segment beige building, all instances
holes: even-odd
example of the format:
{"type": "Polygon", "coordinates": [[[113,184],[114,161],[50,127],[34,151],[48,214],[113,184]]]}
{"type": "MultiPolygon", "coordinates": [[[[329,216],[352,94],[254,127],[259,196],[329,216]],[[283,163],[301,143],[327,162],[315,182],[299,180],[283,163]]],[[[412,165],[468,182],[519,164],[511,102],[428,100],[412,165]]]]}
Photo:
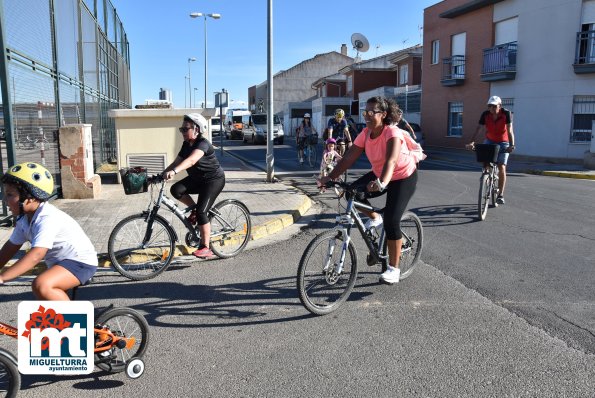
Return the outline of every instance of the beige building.
{"type": "MultiPolygon", "coordinates": [[[[308,101],[316,97],[316,91],[312,87],[313,83],[320,78],[334,74],[340,69],[351,64],[355,61],[352,57],[347,56],[347,48],[345,44],[341,48],[341,53],[334,51],[317,55],[294,66],[289,69],[281,71],[274,75],[273,80],[273,99],[274,97],[273,109],[275,114],[279,114],[283,112],[287,103],[294,102],[308,101]]],[[[248,89],[249,105],[249,110],[253,112],[267,112],[268,85],[265,81],[248,89]]]]}

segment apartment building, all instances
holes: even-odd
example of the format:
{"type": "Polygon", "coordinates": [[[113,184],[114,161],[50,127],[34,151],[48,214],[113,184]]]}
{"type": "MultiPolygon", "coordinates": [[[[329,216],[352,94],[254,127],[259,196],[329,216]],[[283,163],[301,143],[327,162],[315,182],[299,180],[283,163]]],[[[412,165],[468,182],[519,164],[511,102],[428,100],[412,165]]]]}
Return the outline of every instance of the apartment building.
{"type": "Polygon", "coordinates": [[[471,138],[489,95],[497,95],[503,98],[504,106],[514,112],[514,127],[518,154],[551,158],[582,159],[590,147],[593,121],[595,117],[595,8],[595,0],[445,0],[424,10],[424,56],[422,69],[424,93],[421,120],[428,145],[462,148],[471,138]]]}

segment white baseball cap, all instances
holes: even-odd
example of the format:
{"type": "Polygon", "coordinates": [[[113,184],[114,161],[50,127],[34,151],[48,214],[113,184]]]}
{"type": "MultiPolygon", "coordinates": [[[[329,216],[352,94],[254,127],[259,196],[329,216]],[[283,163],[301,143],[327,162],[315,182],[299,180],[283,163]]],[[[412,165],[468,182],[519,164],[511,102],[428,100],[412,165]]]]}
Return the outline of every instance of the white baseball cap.
{"type": "Polygon", "coordinates": [[[500,97],[498,96],[491,96],[488,101],[487,104],[488,105],[501,105],[502,103],[502,101],[500,97]]]}

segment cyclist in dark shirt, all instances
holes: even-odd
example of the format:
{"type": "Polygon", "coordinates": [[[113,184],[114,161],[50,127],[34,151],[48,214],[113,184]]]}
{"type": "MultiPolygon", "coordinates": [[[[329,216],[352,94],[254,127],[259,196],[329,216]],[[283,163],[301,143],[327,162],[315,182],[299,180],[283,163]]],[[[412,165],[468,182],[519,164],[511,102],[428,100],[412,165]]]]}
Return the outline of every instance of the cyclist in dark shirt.
{"type": "Polygon", "coordinates": [[[338,146],[338,151],[341,156],[346,152],[344,151],[351,146],[351,137],[349,131],[349,127],[347,122],[345,118],[345,113],[341,108],[335,110],[335,117],[330,119],[328,122],[328,138],[335,138],[338,146]]]}
{"type": "Polygon", "coordinates": [[[411,126],[403,116],[403,111],[400,109],[398,109],[397,114],[397,127],[400,129],[405,131],[409,133],[414,140],[417,140],[415,133],[412,127],[411,126]]]}
{"type": "Polygon", "coordinates": [[[215,154],[215,150],[209,141],[204,136],[207,130],[207,121],[203,116],[197,113],[184,115],[183,126],[178,129],[183,134],[184,142],[176,158],[163,172],[164,178],[168,180],[185,169],[189,175],[171,186],[171,194],[188,207],[196,205],[188,217],[190,222],[197,225],[200,231],[201,239],[201,244],[193,254],[200,258],[208,258],[214,255],[209,247],[211,226],[207,214],[225,185],[225,174],[215,154]],[[196,204],[190,194],[199,194],[196,204]]]}

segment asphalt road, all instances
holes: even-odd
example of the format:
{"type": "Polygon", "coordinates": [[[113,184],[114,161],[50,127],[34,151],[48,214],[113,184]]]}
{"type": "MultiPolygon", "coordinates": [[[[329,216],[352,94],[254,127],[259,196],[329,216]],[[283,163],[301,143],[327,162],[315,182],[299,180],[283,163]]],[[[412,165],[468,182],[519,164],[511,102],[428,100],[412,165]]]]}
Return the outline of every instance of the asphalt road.
{"type": "MultiPolygon", "coordinates": [[[[78,397],[115,396],[142,397],[164,396],[261,397],[382,397],[391,396],[456,397],[462,396],[485,397],[588,397],[595,391],[594,354],[593,277],[593,197],[595,186],[592,182],[523,175],[510,176],[507,205],[489,211],[487,221],[475,222],[475,202],[479,173],[473,164],[466,170],[447,170],[442,164],[424,163],[418,188],[410,207],[422,217],[426,233],[422,262],[411,277],[393,287],[378,283],[379,268],[361,265],[359,280],[350,298],[336,313],[314,318],[300,305],[294,281],[301,253],[315,234],[332,226],[338,202],[329,195],[316,195],[310,171],[290,174],[290,163],[280,178],[302,188],[320,200],[301,224],[302,230],[290,229],[282,240],[248,250],[235,259],[179,263],[152,281],[130,282],[108,273],[98,276],[94,284],[80,290],[80,297],[102,307],[109,303],[134,307],[145,314],[152,329],[144,375],[135,382],[121,374],[110,375],[97,371],[85,377],[24,376],[22,397],[49,397],[70,392],[78,397]]],[[[16,285],[2,287],[1,320],[10,323],[16,322],[16,302],[31,298],[27,281],[16,285]]],[[[360,260],[366,255],[360,238],[355,238],[360,260]]],[[[0,345],[16,351],[14,341],[2,338],[0,345]]],[[[244,152],[255,150],[246,144],[244,152]]],[[[277,159],[280,171],[284,161],[277,159]]]]}

